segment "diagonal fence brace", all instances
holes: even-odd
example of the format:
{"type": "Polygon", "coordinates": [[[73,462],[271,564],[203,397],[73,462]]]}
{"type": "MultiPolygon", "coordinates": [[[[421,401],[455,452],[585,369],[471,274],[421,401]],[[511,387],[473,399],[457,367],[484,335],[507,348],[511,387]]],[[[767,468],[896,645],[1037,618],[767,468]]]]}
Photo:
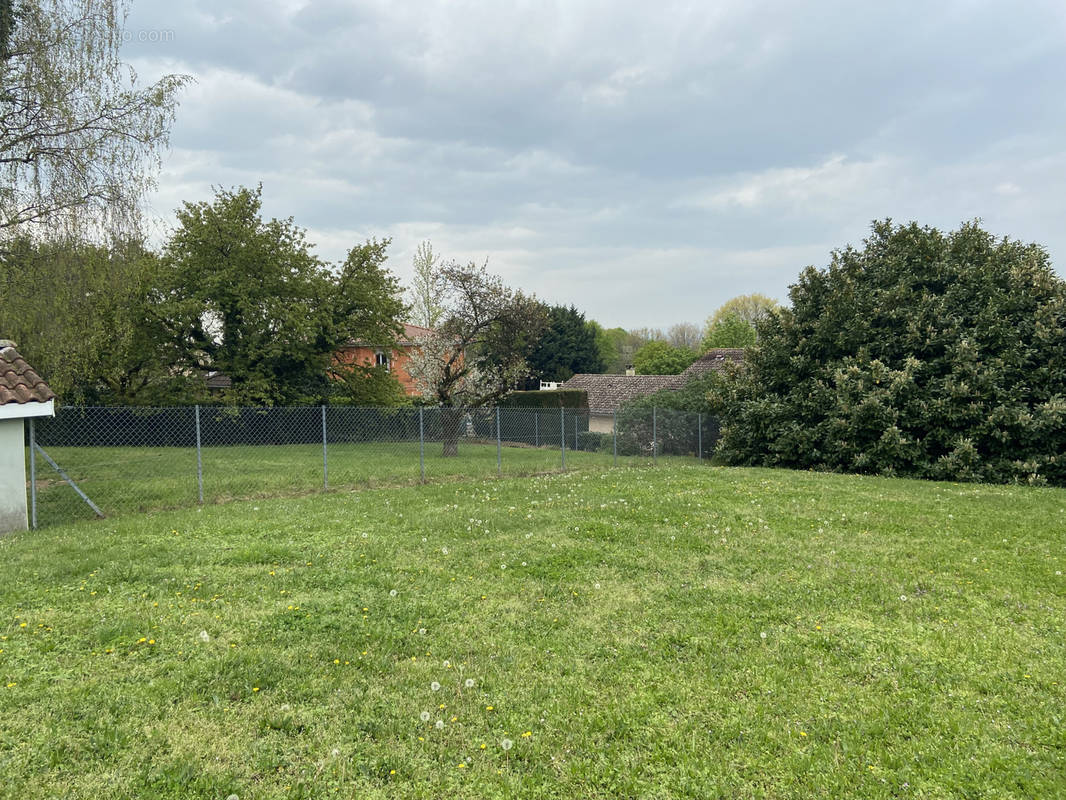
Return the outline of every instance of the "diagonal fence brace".
{"type": "Polygon", "coordinates": [[[101,519],[105,518],[104,514],[96,505],[77,485],[65,472],[44,450],[40,445],[33,443],[36,450],[60,476],[65,481],[71,486],[74,490],[94,512],[101,519]]]}

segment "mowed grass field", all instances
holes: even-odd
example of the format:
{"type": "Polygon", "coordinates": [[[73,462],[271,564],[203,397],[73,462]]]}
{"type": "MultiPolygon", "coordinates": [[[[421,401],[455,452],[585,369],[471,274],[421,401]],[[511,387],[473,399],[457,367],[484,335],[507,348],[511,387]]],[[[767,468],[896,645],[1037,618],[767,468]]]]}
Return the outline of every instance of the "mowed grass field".
{"type": "Polygon", "coordinates": [[[1066,794],[1066,491],[693,466],[577,470],[563,474],[252,501],[52,528],[0,539],[0,795],[7,797],[281,798],[326,797],[1055,798],[1066,794]]]}
{"type": "MultiPolygon", "coordinates": [[[[197,458],[195,448],[157,447],[48,447],[46,451],[107,516],[190,506],[198,503],[197,458]]],[[[204,503],[227,502],[234,499],[306,494],[324,489],[323,449],[319,444],[204,447],[201,453],[204,503]]],[[[500,448],[498,465],[496,443],[462,441],[458,456],[443,458],[441,442],[426,442],[424,457],[426,482],[489,477],[499,474],[526,475],[562,470],[562,455],[560,446],[538,448],[507,443],[500,448]]],[[[330,443],[327,453],[329,486],[334,489],[408,485],[422,482],[419,442],[330,443]]],[[[43,525],[93,519],[95,514],[41,457],[37,457],[39,523],[43,525]]],[[[613,454],[566,450],[566,468],[608,467],[614,463],[613,454]]],[[[651,458],[618,456],[618,464],[641,463],[651,458]]],[[[664,463],[691,459],[659,456],[664,463]]]]}

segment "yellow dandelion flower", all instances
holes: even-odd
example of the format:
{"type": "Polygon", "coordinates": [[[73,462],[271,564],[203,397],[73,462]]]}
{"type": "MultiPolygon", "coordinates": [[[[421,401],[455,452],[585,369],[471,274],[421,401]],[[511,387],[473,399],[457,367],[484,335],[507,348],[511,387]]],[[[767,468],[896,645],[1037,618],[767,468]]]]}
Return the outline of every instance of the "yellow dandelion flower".
{"type": "Polygon", "coordinates": [[[800,736],[803,737],[807,737],[807,733],[803,731],[800,731],[800,736]]]}
{"type": "Polygon", "coordinates": [[[260,687],[253,687],[252,689],[253,693],[259,692],[260,691],[260,687]]]}

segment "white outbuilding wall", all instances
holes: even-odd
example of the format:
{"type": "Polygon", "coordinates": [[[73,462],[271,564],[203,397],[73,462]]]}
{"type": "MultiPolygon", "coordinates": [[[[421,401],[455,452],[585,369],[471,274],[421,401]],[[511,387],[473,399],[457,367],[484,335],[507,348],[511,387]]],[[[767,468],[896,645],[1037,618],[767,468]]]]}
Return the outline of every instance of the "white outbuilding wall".
{"type": "Polygon", "coordinates": [[[30,417],[54,416],[54,400],[21,404],[11,403],[0,405],[0,535],[28,529],[25,425],[30,417]]]}
{"type": "Polygon", "coordinates": [[[24,419],[0,419],[0,534],[15,531],[26,530],[28,526],[24,434],[24,419]]]}

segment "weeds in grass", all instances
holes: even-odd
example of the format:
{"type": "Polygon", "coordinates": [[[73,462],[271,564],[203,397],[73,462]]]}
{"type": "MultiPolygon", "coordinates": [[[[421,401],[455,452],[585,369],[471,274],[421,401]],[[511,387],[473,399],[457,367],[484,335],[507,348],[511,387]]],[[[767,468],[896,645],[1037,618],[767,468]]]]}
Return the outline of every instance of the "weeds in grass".
{"type": "Polygon", "coordinates": [[[1065,494],[1064,490],[943,484],[778,471],[692,468],[617,470],[262,501],[50,529],[0,540],[0,796],[201,798],[388,797],[1053,797],[1063,795],[1066,651],[1065,494]]]}

